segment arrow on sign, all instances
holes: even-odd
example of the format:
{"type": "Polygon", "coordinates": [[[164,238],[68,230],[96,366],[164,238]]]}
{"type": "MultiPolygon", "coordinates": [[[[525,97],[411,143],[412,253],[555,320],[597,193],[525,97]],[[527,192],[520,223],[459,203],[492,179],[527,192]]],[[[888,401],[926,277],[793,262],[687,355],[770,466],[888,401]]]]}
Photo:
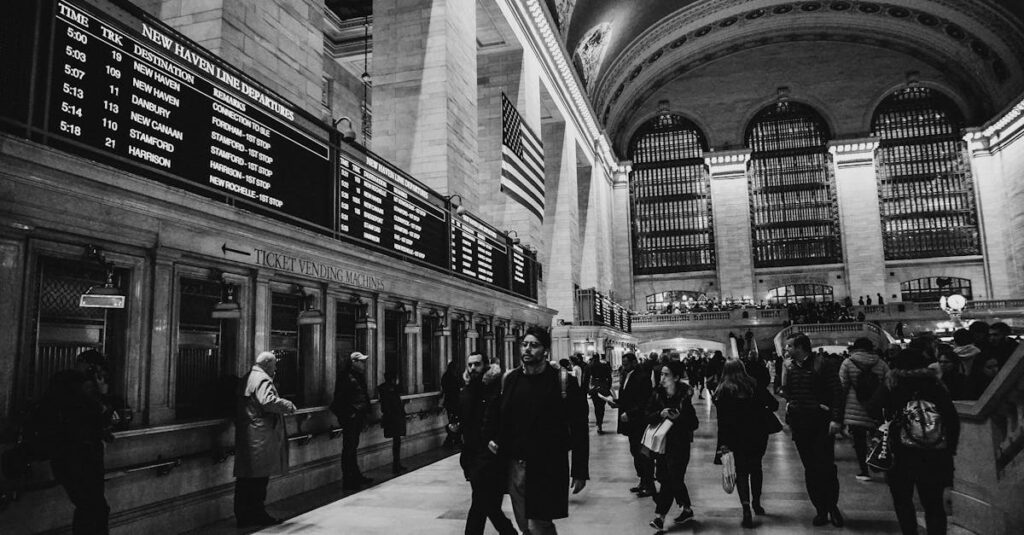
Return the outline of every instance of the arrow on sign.
{"type": "Polygon", "coordinates": [[[225,255],[229,252],[249,256],[251,256],[251,253],[241,250],[229,248],[225,242],[222,247],[222,251],[225,255]]]}

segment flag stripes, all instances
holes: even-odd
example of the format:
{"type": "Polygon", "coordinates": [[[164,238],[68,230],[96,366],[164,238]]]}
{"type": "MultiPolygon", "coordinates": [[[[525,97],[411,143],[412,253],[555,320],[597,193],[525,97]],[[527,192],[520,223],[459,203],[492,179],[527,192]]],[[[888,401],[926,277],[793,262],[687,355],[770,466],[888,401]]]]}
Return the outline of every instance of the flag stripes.
{"type": "Polygon", "coordinates": [[[509,99],[502,93],[502,156],[500,189],[543,220],[544,208],[544,170],[543,149],[540,139],[523,123],[522,119],[509,99]]]}

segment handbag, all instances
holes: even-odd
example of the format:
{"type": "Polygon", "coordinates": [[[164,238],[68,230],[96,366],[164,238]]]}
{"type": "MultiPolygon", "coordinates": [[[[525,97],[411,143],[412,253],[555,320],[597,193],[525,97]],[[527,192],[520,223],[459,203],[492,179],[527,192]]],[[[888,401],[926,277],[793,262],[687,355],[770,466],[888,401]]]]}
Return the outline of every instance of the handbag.
{"type": "Polygon", "coordinates": [[[641,443],[642,451],[645,455],[652,456],[656,454],[664,454],[666,445],[668,432],[674,423],[670,420],[664,418],[660,423],[648,425],[644,432],[641,443]]]}
{"type": "Polygon", "coordinates": [[[722,468],[722,485],[723,489],[727,494],[731,494],[735,488],[736,482],[736,476],[734,455],[731,451],[721,454],[722,468]]]}
{"type": "Polygon", "coordinates": [[[890,429],[892,422],[888,421],[882,424],[877,430],[872,438],[869,453],[866,460],[866,464],[871,468],[878,471],[888,471],[893,467],[894,461],[894,453],[892,447],[892,440],[890,429]]]}

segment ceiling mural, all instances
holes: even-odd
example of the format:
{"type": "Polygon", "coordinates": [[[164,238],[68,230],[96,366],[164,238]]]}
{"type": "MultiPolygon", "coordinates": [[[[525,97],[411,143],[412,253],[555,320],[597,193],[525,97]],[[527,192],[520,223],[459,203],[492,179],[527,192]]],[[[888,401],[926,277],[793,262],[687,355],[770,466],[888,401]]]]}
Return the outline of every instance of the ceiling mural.
{"type": "Polygon", "coordinates": [[[567,38],[570,23],[577,0],[554,0],[554,9],[553,13],[558,27],[563,39],[567,38]]]}
{"type": "Polygon", "coordinates": [[[590,29],[573,54],[573,61],[585,86],[589,87],[591,82],[599,73],[608,45],[612,28],[612,23],[604,22],[590,29]]]}

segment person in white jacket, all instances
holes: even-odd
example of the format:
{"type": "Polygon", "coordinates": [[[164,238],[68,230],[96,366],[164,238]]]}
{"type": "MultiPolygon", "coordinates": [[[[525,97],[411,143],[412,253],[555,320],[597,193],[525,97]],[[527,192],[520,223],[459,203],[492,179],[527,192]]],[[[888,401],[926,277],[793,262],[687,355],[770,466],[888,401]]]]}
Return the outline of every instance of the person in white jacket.
{"type": "Polygon", "coordinates": [[[287,442],[284,415],[294,413],[297,407],[290,401],[279,396],[273,381],[276,370],[277,358],[273,352],[263,351],[257,356],[255,364],[245,378],[239,396],[236,420],[234,475],[236,479],[234,499],[234,511],[238,527],[271,525],[282,522],[267,513],[264,507],[269,476],[287,473],[288,463],[287,442]]]}
{"type": "Polygon", "coordinates": [[[881,423],[872,417],[864,405],[873,392],[858,394],[859,377],[864,373],[872,373],[878,377],[876,384],[881,384],[889,370],[888,365],[875,353],[872,341],[866,338],[858,338],[850,348],[851,355],[842,362],[839,371],[840,383],[846,393],[843,423],[847,426],[853,439],[855,451],[861,472],[855,478],[864,481],[871,480],[866,462],[868,451],[868,440],[871,434],[881,423]]]}

